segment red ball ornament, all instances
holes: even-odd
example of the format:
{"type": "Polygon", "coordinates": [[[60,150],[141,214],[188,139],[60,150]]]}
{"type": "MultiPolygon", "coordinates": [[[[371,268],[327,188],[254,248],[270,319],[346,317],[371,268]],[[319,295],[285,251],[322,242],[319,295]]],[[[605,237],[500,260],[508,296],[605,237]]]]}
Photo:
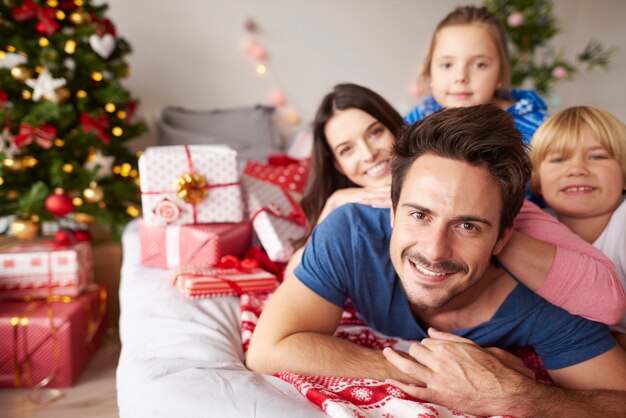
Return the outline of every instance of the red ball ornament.
{"type": "Polygon", "coordinates": [[[54,238],[54,242],[60,245],[65,246],[70,246],[74,240],[71,231],[70,231],[63,229],[59,229],[55,234],[54,238]]]}
{"type": "Polygon", "coordinates": [[[75,231],[74,232],[74,238],[79,242],[90,242],[91,240],[91,236],[88,230],[77,230],[75,231]]]}
{"type": "Polygon", "coordinates": [[[62,217],[73,211],[74,206],[70,197],[63,193],[59,194],[55,193],[47,197],[45,203],[45,208],[53,215],[57,217],[62,217]]]}

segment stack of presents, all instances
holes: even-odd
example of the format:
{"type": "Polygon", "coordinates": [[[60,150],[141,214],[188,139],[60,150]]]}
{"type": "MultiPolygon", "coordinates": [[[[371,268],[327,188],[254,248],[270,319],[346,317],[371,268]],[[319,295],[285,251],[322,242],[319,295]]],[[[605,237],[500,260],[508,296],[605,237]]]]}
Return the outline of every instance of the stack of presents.
{"type": "MultiPolygon", "coordinates": [[[[171,271],[172,285],[190,299],[257,292],[268,292],[277,288],[282,270],[293,252],[293,241],[304,235],[305,219],[299,204],[309,170],[309,159],[293,159],[285,154],[267,153],[270,148],[240,147],[238,141],[220,136],[227,145],[206,145],[207,137],[196,133],[202,126],[181,130],[169,119],[167,108],[160,129],[160,144],[167,144],[169,137],[190,145],[163,145],[146,148],[139,161],[143,217],[138,220],[141,244],[141,262],[148,266],[171,271]]],[[[72,239],[38,239],[25,241],[3,236],[0,240],[0,387],[67,387],[73,384],[101,342],[107,318],[107,291],[104,285],[95,284],[93,279],[94,263],[91,242],[72,239]]],[[[261,106],[241,114],[218,115],[226,130],[244,126],[229,118],[244,118],[250,128],[250,120],[265,123],[272,112],[261,106]]],[[[184,124],[210,120],[211,116],[196,114],[184,124]]],[[[172,116],[190,117],[185,111],[174,109],[172,116]]],[[[249,136],[258,138],[259,128],[253,126],[249,136]]]]}
{"type": "Polygon", "coordinates": [[[71,240],[67,239],[39,239],[24,241],[9,237],[0,237],[0,387],[20,388],[67,387],[73,384],[101,342],[107,320],[107,291],[105,286],[93,283],[93,263],[91,242],[71,240]]]}
{"type": "Polygon", "coordinates": [[[293,242],[303,236],[305,231],[305,218],[299,204],[308,173],[309,165],[308,160],[296,160],[284,155],[273,155],[265,162],[248,160],[240,173],[238,153],[227,145],[173,145],[147,148],[139,160],[141,184],[143,218],[139,220],[142,264],[172,271],[172,284],[191,299],[224,295],[237,295],[249,292],[266,292],[274,290],[278,284],[281,269],[293,253],[293,242]]]}

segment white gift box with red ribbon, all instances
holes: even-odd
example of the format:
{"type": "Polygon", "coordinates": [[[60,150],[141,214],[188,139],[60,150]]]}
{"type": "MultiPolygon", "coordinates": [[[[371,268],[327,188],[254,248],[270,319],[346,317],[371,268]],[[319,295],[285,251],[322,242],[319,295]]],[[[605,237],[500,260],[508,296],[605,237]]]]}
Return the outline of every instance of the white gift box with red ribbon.
{"type": "Polygon", "coordinates": [[[51,295],[60,296],[76,296],[82,293],[87,284],[91,283],[93,279],[92,255],[90,243],[82,242],[67,246],[48,241],[27,243],[16,243],[3,248],[0,254],[0,298],[44,298],[51,295]]]}
{"type": "Polygon", "coordinates": [[[297,201],[301,195],[289,191],[285,188],[251,176],[244,173],[242,180],[245,191],[249,214],[255,232],[258,238],[270,259],[277,262],[288,262],[294,251],[293,241],[301,238],[305,233],[305,217],[297,201]]]}
{"type": "Polygon", "coordinates": [[[244,270],[232,268],[207,267],[207,268],[178,272],[174,275],[173,284],[186,296],[191,299],[231,295],[239,295],[251,292],[271,292],[275,290],[279,283],[276,276],[266,271],[259,268],[253,268],[244,270]]]}
{"type": "Polygon", "coordinates": [[[150,146],[139,159],[142,200],[143,218],[147,225],[154,226],[239,222],[243,220],[244,210],[237,164],[237,152],[228,147],[221,145],[150,146]]]}

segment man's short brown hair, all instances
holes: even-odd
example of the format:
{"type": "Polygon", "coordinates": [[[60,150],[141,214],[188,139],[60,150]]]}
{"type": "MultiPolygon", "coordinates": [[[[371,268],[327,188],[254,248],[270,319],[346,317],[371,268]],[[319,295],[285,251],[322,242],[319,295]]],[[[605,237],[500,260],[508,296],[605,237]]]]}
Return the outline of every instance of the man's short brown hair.
{"type": "Polygon", "coordinates": [[[429,154],[465,162],[473,166],[481,166],[488,170],[491,177],[500,187],[502,202],[499,236],[509,227],[513,225],[514,219],[520,210],[524,199],[524,191],[532,172],[527,150],[520,133],[515,127],[511,115],[492,104],[445,109],[435,113],[412,125],[401,135],[394,147],[394,157],[392,163],[392,176],[391,197],[394,212],[397,206],[406,173],[412,164],[422,155],[429,154]]]}

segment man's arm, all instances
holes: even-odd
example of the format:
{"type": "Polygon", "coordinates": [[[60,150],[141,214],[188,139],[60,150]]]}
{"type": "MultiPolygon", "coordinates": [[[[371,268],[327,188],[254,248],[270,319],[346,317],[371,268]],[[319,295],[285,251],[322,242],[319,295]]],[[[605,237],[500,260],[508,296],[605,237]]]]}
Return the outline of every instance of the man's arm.
{"type": "Polygon", "coordinates": [[[409,353],[414,359],[410,360],[389,349],[384,350],[385,357],[403,372],[426,383],[426,387],[417,387],[398,380],[388,381],[411,395],[423,400],[435,403],[467,413],[479,415],[499,415],[557,417],[591,417],[626,416],[626,354],[618,347],[580,364],[557,370],[550,371],[551,378],[562,388],[543,385],[505,366],[486,350],[464,338],[431,329],[429,331],[430,338],[412,346],[409,353]]]}
{"type": "Polygon", "coordinates": [[[253,335],[247,355],[246,365],[252,370],[268,374],[273,374],[280,371],[289,371],[305,375],[321,375],[360,378],[370,378],[382,380],[392,377],[414,382],[384,359],[382,352],[361,347],[353,343],[333,336],[341,317],[342,309],[319,296],[303,284],[291,273],[271,297],[263,311],[253,335]]]}
{"type": "Polygon", "coordinates": [[[626,295],[613,264],[608,258],[554,218],[544,212],[531,202],[525,202],[521,212],[516,219],[515,230],[507,244],[497,257],[501,263],[529,288],[550,302],[574,314],[599,322],[610,324],[618,323],[626,311],[626,295]]]}

